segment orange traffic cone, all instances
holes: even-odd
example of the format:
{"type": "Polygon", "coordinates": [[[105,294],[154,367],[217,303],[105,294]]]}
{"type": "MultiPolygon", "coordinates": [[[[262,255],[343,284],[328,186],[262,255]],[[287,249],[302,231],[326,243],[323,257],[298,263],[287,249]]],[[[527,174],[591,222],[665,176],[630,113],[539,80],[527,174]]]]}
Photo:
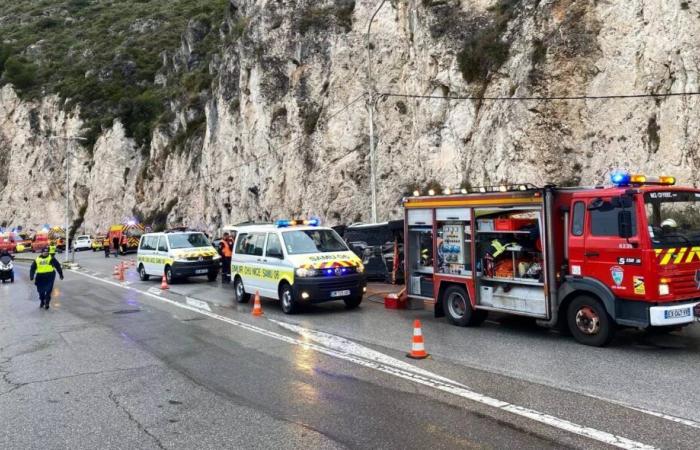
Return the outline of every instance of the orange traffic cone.
{"type": "Polygon", "coordinates": [[[120,263],[119,268],[118,281],[123,282],[125,281],[124,270],[125,272],[124,262],[120,263]]]}
{"type": "Polygon", "coordinates": [[[254,306],[252,311],[252,315],[255,316],[261,316],[263,315],[263,311],[262,311],[260,298],[259,291],[256,291],[254,302],[254,306]]]}
{"type": "Polygon", "coordinates": [[[169,284],[168,286],[167,280],[165,274],[164,274],[162,278],[162,280],[160,288],[161,290],[165,290],[169,289],[169,284]]]}
{"type": "Polygon", "coordinates": [[[116,265],[114,266],[113,275],[116,278],[120,277],[119,276],[119,265],[116,265]]]}
{"type": "Polygon", "coordinates": [[[414,328],[411,351],[406,356],[413,359],[423,359],[429,356],[425,350],[424,343],[420,321],[416,319],[413,326],[414,328]]]}

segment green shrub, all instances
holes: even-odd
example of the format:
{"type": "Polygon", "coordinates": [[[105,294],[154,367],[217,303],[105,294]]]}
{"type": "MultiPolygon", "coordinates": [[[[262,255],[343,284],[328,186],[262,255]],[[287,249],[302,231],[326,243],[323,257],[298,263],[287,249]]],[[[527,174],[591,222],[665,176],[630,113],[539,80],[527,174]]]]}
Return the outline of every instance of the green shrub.
{"type": "Polygon", "coordinates": [[[26,90],[34,86],[37,81],[37,66],[32,63],[23,57],[15,55],[8,57],[4,63],[4,69],[3,78],[20,90],[26,90]]]}
{"type": "Polygon", "coordinates": [[[337,4],[323,7],[313,6],[307,8],[302,12],[300,17],[297,21],[297,29],[302,34],[306,34],[309,30],[321,31],[329,29],[333,23],[342,28],[345,32],[349,32],[352,28],[352,18],[355,7],[355,0],[336,0],[337,4]]]}
{"type": "Polygon", "coordinates": [[[12,53],[12,48],[7,45],[0,43],[0,76],[1,76],[4,70],[5,63],[12,53]]]}
{"type": "Polygon", "coordinates": [[[519,0],[502,0],[488,10],[494,15],[487,26],[476,31],[463,47],[457,56],[459,68],[466,82],[486,81],[489,75],[503,65],[508,59],[511,44],[503,39],[508,24],[515,16],[519,0]]]}

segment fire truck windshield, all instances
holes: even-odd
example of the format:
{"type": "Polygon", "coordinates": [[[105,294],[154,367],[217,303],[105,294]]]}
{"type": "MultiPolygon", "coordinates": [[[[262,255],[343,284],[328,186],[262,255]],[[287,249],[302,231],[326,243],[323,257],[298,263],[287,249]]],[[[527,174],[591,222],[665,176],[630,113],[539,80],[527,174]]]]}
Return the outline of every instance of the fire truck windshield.
{"type": "Polygon", "coordinates": [[[655,248],[671,247],[679,245],[700,245],[700,192],[682,192],[672,191],[670,192],[650,192],[645,194],[644,199],[650,237],[655,248]]]}

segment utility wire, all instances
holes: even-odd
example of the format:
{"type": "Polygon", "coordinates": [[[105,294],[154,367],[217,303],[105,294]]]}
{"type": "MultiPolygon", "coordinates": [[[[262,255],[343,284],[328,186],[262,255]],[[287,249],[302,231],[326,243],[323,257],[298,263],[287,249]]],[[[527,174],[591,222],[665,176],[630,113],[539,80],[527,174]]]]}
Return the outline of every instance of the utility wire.
{"type": "Polygon", "coordinates": [[[691,92],[654,93],[640,94],[623,94],[601,95],[587,96],[589,95],[571,96],[537,96],[515,97],[493,96],[482,96],[478,97],[470,96],[445,96],[414,94],[404,94],[393,92],[384,92],[378,93],[379,96],[390,97],[425,99],[456,100],[487,101],[555,101],[578,100],[605,100],[649,98],[683,97],[700,96],[700,92],[691,92]]]}

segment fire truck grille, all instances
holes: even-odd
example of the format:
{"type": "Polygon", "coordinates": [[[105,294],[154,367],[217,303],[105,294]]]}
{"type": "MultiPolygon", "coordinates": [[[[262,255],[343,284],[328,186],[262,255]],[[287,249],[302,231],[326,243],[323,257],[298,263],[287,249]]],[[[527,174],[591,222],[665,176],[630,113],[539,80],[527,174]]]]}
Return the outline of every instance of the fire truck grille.
{"type": "Polygon", "coordinates": [[[671,280],[671,288],[673,293],[679,295],[695,295],[699,293],[698,284],[695,278],[695,269],[692,270],[680,271],[671,275],[665,276],[671,280]]]}

